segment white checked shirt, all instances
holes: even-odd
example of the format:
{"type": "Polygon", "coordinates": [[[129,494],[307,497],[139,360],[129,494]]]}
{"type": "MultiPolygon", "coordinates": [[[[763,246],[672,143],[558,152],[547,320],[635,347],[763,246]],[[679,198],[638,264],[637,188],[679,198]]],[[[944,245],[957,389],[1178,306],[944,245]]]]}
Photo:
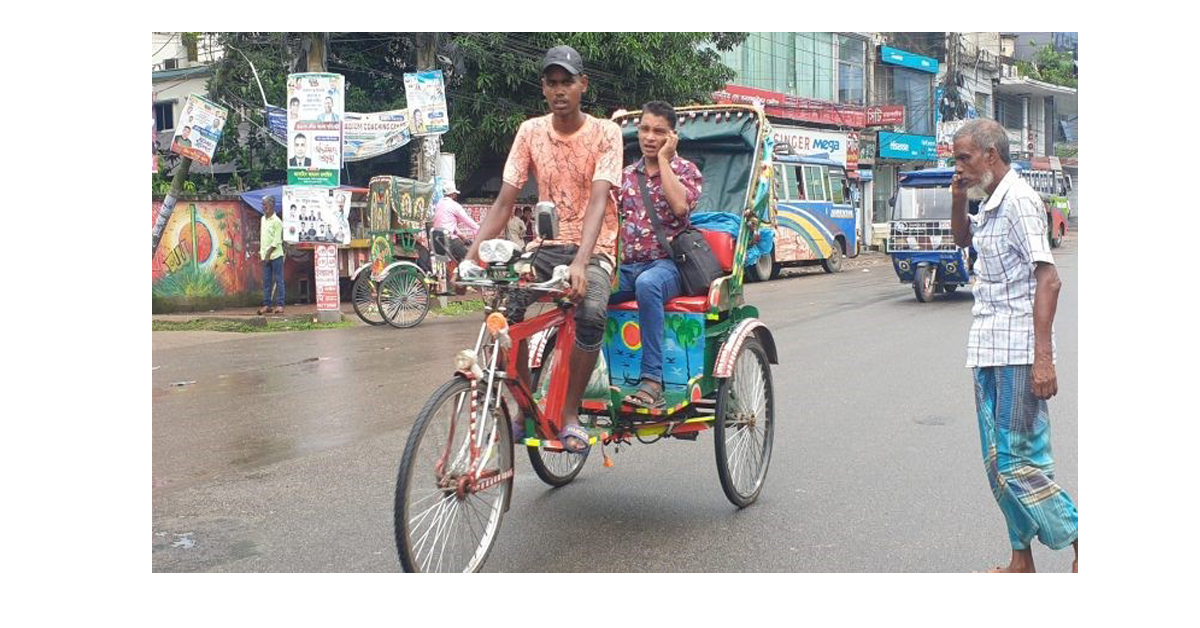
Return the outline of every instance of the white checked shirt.
{"type": "MultiPolygon", "coordinates": [[[[1048,244],[1045,209],[1039,195],[1011,168],[977,214],[969,218],[973,244],[978,256],[974,268],[977,279],[974,288],[973,322],[969,333],[967,367],[983,367],[1032,364],[1034,360],[1035,334],[1033,309],[1037,283],[1033,272],[1037,262],[1055,263],[1048,244]]],[[[1052,328],[1051,341],[1056,361],[1056,345],[1052,328]]]]}

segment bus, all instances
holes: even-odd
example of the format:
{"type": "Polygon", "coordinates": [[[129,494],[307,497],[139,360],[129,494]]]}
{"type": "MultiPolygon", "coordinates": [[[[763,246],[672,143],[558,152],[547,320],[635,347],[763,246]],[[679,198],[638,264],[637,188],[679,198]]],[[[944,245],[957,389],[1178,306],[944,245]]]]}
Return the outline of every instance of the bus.
{"type": "Polygon", "coordinates": [[[763,255],[755,266],[748,268],[750,277],[759,280],[777,277],[782,267],[820,264],[829,273],[840,272],[844,257],[856,257],[859,252],[856,215],[844,166],[823,154],[803,156],[786,154],[787,146],[780,146],[775,157],[773,178],[775,202],[772,207],[770,225],[775,231],[775,244],[771,256],[763,255]]]}

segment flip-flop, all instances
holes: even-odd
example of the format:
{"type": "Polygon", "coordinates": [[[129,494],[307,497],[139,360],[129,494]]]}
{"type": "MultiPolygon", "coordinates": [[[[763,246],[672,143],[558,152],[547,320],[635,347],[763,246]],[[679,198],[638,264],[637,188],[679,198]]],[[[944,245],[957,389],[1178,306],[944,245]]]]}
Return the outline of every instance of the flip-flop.
{"type": "Polygon", "coordinates": [[[572,453],[577,453],[581,454],[590,450],[590,435],[586,429],[578,424],[564,426],[558,434],[559,440],[565,450],[572,453]],[[584,445],[580,448],[572,447],[568,442],[567,438],[574,438],[584,445]]]}

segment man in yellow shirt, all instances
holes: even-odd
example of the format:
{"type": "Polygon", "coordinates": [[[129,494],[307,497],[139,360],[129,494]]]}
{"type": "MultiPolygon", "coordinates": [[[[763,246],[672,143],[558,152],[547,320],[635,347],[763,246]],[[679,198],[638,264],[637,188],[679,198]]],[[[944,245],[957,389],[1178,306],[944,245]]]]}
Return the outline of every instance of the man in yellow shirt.
{"type": "Polygon", "coordinates": [[[282,237],[283,229],[282,220],[275,214],[275,198],[267,195],[263,200],[263,216],[260,222],[260,255],[263,266],[263,304],[257,313],[263,315],[271,312],[272,294],[274,294],[274,313],[283,313],[284,288],[283,277],[284,254],[282,237]]]}

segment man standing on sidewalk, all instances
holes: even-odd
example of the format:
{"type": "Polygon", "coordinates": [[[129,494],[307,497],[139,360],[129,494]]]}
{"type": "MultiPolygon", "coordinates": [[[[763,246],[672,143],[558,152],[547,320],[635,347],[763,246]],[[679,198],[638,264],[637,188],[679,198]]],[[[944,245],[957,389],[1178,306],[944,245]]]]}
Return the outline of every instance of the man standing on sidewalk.
{"type": "Polygon", "coordinates": [[[1044,209],[1038,194],[1010,168],[1008,135],[995,120],[977,119],[967,123],[954,135],[953,148],[956,172],[952,185],[952,229],[956,244],[962,247],[973,246],[978,253],[972,327],[969,333],[967,366],[974,369],[976,403],[985,468],[994,496],[1006,520],[1012,552],[1009,566],[992,568],[993,573],[1035,572],[1030,543],[1034,536],[1054,550],[1075,546],[1074,572],[1078,570],[1078,513],[1071,498],[1055,481],[1047,400],[1057,393],[1053,323],[1061,284],[1048,243],[1044,209]],[[967,216],[968,196],[987,197],[977,215],[967,216]]]}
{"type": "Polygon", "coordinates": [[[256,313],[263,315],[271,312],[272,294],[274,295],[274,313],[283,313],[284,290],[283,275],[284,252],[282,238],[283,228],[281,219],[275,213],[275,201],[273,196],[266,196],[263,200],[263,216],[260,222],[260,255],[263,267],[263,305],[256,313]]]}

